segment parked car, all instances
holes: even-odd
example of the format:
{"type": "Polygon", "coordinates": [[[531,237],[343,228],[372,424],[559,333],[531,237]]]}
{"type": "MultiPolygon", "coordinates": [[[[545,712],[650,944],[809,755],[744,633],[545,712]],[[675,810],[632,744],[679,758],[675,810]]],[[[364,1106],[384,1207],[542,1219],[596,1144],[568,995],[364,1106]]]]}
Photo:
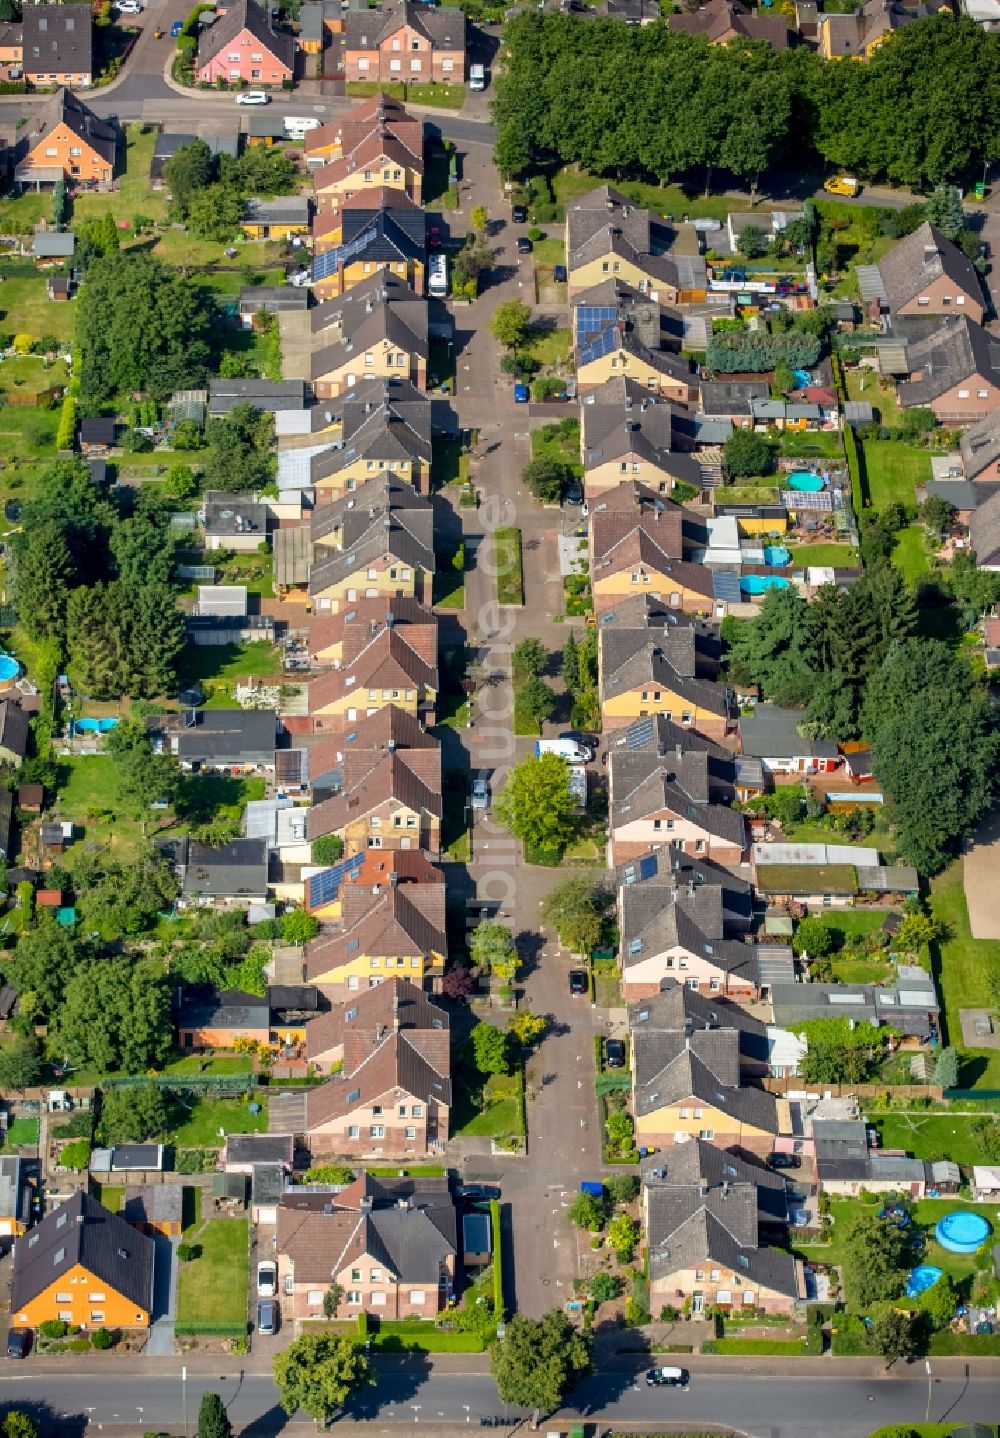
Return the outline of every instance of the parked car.
{"type": "Polygon", "coordinates": [[[517,237],[516,245],[518,254],[525,255],[531,254],[533,249],[532,242],[528,237],[523,235],[517,237]]]}
{"type": "Polygon", "coordinates": [[[597,747],[597,741],[593,735],[579,731],[563,731],[557,736],[557,740],[561,742],[576,745],[580,753],[570,759],[570,762],[580,762],[591,763],[594,759],[597,747]]]}
{"type": "Polygon", "coordinates": [[[270,97],[265,91],[246,91],[236,94],[236,103],[239,105],[265,105],[270,103],[270,97]]]}
{"type": "Polygon", "coordinates": [[[571,970],[569,974],[569,986],[571,995],[576,996],[581,996],[588,993],[589,987],[587,974],[581,970],[571,970]]]}
{"type": "Polygon", "coordinates": [[[443,238],[441,230],[438,226],[431,226],[428,231],[428,248],[432,250],[438,250],[442,248],[443,242],[443,238]]]}
{"type": "Polygon", "coordinates": [[[515,204],[512,208],[512,221],[516,224],[522,224],[527,223],[528,217],[528,211],[526,206],[521,204],[515,204]]]}
{"type": "Polygon", "coordinates": [[[515,403],[522,403],[527,404],[530,400],[530,390],[528,385],[523,383],[515,383],[513,389],[513,395],[515,403]]]}
{"type": "Polygon", "coordinates": [[[280,1310],[278,1302],[273,1297],[259,1300],[257,1307],[257,1321],[256,1325],[258,1334],[262,1336],[273,1336],[278,1332],[280,1325],[280,1310]]]}
{"type": "Polygon", "coordinates": [[[608,1068],[623,1068],[625,1063],[625,1044],[623,1040],[617,1039],[607,1039],[605,1045],[605,1063],[608,1068]]]}
{"type": "Polygon", "coordinates": [[[567,267],[562,264],[555,264],[553,268],[553,280],[558,283],[563,283],[567,282],[567,267]]]}
{"type": "Polygon", "coordinates": [[[172,24],[170,30],[170,34],[172,38],[177,38],[180,36],[183,24],[183,21],[179,20],[175,20],[172,24]]]}
{"type": "Polygon", "coordinates": [[[799,1156],[792,1153],[773,1153],[769,1160],[769,1166],[775,1169],[798,1169],[801,1165],[801,1160],[799,1156]]]}
{"type": "Polygon", "coordinates": [[[687,1370],[676,1366],[668,1365],[648,1370],[646,1374],[646,1382],[648,1386],[671,1386],[687,1388],[689,1383],[689,1374],[687,1370]]]}
{"type": "Polygon", "coordinates": [[[142,11],[143,7],[139,0],[118,0],[116,7],[120,14],[139,15],[142,11]]]}
{"type": "Polygon", "coordinates": [[[565,502],[576,506],[581,505],[584,501],[584,490],[582,481],[577,476],[571,476],[566,483],[565,494],[565,502]]]}
{"type": "Polygon", "coordinates": [[[11,1328],[7,1336],[6,1351],[8,1358],[17,1360],[26,1358],[30,1352],[32,1335],[32,1330],[25,1328],[11,1328]]]}
{"type": "Polygon", "coordinates": [[[484,1201],[499,1200],[501,1196],[501,1190],[499,1186],[480,1183],[472,1183],[458,1186],[455,1191],[456,1197],[468,1201],[484,1201]]]}
{"type": "Polygon", "coordinates": [[[485,779],[477,778],[472,781],[471,802],[473,810],[486,811],[489,807],[489,789],[485,779]]]}
{"type": "Polygon", "coordinates": [[[259,1297],[266,1298],[274,1297],[277,1290],[277,1271],[275,1262],[271,1260],[262,1260],[257,1267],[257,1292],[259,1297]]]}

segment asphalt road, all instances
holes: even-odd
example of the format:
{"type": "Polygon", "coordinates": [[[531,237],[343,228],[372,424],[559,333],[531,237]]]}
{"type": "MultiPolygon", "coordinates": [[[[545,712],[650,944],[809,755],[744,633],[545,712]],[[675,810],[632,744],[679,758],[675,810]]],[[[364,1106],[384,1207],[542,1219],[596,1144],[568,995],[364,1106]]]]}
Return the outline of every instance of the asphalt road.
{"type": "MultiPolygon", "coordinates": [[[[872,1380],[837,1377],[779,1378],[748,1373],[693,1377],[689,1391],[648,1389],[625,1373],[601,1374],[580,1386],[562,1417],[621,1422],[678,1422],[732,1426],[756,1438],[860,1438],[882,1424],[923,1421],[927,1403],[927,1382],[919,1366],[904,1377],[872,1380]]],[[[184,1420],[184,1392],[179,1372],[162,1376],[112,1377],[93,1374],[18,1376],[8,1370],[0,1378],[0,1407],[17,1406],[33,1412],[49,1430],[67,1436],[89,1430],[176,1427],[184,1420]]],[[[377,1383],[344,1416],[384,1426],[479,1426],[479,1417],[504,1413],[488,1376],[431,1372],[421,1360],[414,1360],[381,1369],[377,1383]]],[[[255,1375],[187,1378],[187,1417],[195,1419],[202,1393],[210,1389],[222,1395],[235,1427],[255,1438],[268,1438],[289,1426],[269,1377],[255,1375]]],[[[938,1421],[993,1421],[1000,1410],[1000,1379],[949,1379],[932,1384],[931,1418],[938,1421]]],[[[512,1409],[506,1415],[513,1424],[527,1415],[512,1409]]]]}

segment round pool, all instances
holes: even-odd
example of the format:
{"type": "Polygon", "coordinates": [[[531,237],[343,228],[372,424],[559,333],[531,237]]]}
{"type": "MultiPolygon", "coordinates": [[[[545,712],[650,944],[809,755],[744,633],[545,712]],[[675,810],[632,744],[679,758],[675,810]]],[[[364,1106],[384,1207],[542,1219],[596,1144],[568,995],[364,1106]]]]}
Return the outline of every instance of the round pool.
{"type": "Polygon", "coordinates": [[[790,553],[788,549],[780,546],[765,546],[763,550],[764,561],[768,566],[777,567],[785,567],[790,561],[790,553]]]}
{"type": "Polygon", "coordinates": [[[787,478],[787,484],[790,489],[801,492],[819,492],[825,488],[825,481],[818,475],[810,471],[796,471],[789,474],[787,478]]]}
{"type": "Polygon", "coordinates": [[[909,1274],[906,1285],[906,1295],[910,1298],[915,1298],[936,1284],[943,1274],[943,1270],[939,1267],[932,1265],[922,1265],[913,1269],[909,1274]]]}
{"type": "Polygon", "coordinates": [[[772,589],[781,589],[788,588],[791,582],[787,579],[779,576],[749,575],[740,579],[740,588],[743,593],[753,596],[761,595],[772,589]]]}
{"type": "Polygon", "coordinates": [[[793,370],[793,376],[797,388],[804,388],[810,384],[811,378],[809,371],[799,370],[793,370]]]}
{"type": "Polygon", "coordinates": [[[20,666],[17,660],[7,654],[0,654],[0,692],[10,689],[16,680],[20,672],[20,666]]]}
{"type": "Polygon", "coordinates": [[[991,1234],[991,1225],[985,1217],[971,1211],[959,1210],[946,1215],[936,1224],[935,1233],[936,1241],[948,1251],[959,1253],[974,1253],[991,1234]]]}

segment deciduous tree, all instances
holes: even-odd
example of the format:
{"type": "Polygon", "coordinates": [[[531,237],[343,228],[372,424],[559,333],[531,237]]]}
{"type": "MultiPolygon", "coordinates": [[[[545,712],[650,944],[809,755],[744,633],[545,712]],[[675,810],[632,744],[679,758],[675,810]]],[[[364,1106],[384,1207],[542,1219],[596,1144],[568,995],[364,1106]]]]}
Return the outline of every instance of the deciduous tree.
{"type": "Polygon", "coordinates": [[[489,331],[504,349],[516,349],[524,343],[531,320],[531,311],[528,305],[517,298],[499,303],[488,324],[489,331]]]}
{"type": "Polygon", "coordinates": [[[548,753],[526,759],[511,770],[504,788],[494,802],[494,817],[506,828],[531,847],[551,851],[562,850],[574,833],[573,811],[576,803],[570,790],[568,765],[560,756],[548,753]]]}
{"type": "Polygon", "coordinates": [[[304,1334],[275,1357],[273,1363],[274,1381],[279,1390],[281,1406],[290,1415],[301,1409],[319,1423],[326,1423],[371,1379],[369,1365],[364,1355],[349,1336],[325,1334],[304,1334]]]}
{"type": "Polygon", "coordinates": [[[498,1074],[502,1075],[509,1074],[511,1069],[511,1044],[507,1033],[488,1023],[480,1022],[473,1029],[470,1036],[475,1064],[480,1073],[484,1075],[498,1074]]]}
{"type": "Polygon", "coordinates": [[[516,1313],[506,1326],[504,1336],[493,1347],[491,1353],[491,1371],[501,1401],[533,1409],[535,1426],[541,1415],[555,1411],[574,1382],[586,1373],[590,1360],[589,1339],[574,1329],[564,1313],[552,1309],[542,1320],[534,1320],[516,1313]]]}

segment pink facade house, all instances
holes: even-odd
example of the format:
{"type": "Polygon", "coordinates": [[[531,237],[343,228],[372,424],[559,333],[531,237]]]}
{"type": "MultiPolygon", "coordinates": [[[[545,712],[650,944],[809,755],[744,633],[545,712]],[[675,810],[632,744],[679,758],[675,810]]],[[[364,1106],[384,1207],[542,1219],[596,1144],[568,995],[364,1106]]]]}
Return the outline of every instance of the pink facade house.
{"type": "Polygon", "coordinates": [[[214,24],[201,30],[196,65],[197,80],[214,84],[220,81],[233,84],[243,84],[252,88],[276,86],[293,79],[295,44],[292,36],[275,32],[264,9],[253,0],[237,0],[221,12],[214,24]]]}

